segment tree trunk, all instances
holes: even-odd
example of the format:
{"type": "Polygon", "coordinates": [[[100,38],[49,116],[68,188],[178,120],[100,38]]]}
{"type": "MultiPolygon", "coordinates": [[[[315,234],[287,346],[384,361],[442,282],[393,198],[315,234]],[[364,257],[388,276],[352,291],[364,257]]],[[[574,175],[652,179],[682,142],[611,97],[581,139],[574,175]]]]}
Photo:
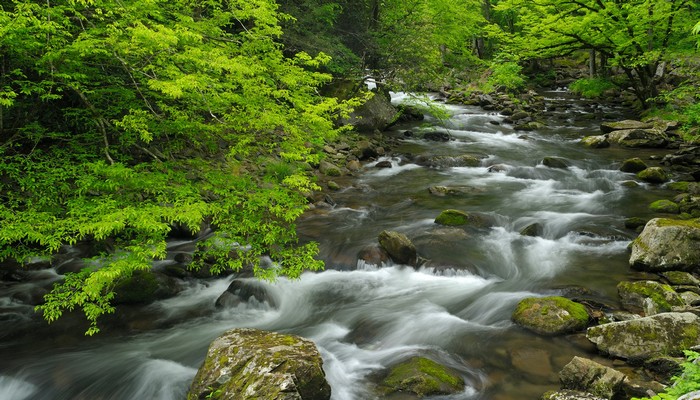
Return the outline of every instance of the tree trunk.
{"type": "Polygon", "coordinates": [[[595,49],[591,49],[589,52],[589,78],[593,79],[596,75],[596,53],[595,49]]]}

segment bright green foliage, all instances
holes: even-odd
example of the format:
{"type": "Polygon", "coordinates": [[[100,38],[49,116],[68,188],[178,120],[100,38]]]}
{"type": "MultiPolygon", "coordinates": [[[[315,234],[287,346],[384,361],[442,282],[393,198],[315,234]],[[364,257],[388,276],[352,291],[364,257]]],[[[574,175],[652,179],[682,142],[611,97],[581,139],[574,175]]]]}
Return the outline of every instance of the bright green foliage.
{"type": "Polygon", "coordinates": [[[46,297],[46,303],[38,308],[50,322],[67,310],[81,309],[92,324],[88,334],[96,332],[96,317],[114,310],[110,305],[113,282],[137,270],[150,268],[153,259],[165,257],[165,239],[174,223],[196,232],[205,220],[217,228],[218,235],[201,247],[218,255],[215,271],[252,265],[257,276],[269,279],[281,274],[297,278],[303,269],[321,269],[315,244],[298,244],[293,221],[307,208],[303,193],[317,188],[301,163],[319,163],[322,143],[338,134],[332,120],[347,111],[348,105],[317,95],[317,87],[329,81],[331,77],[314,71],[329,60],[326,55],[285,57],[278,42],[281,15],[271,0],[149,0],[67,0],[44,3],[15,0],[0,8],[0,142],[0,260],[12,258],[21,262],[36,255],[52,255],[63,245],[86,240],[105,250],[91,266],[78,274],[70,275],[46,297]],[[259,265],[261,255],[270,255],[276,267],[265,269],[259,265]],[[263,160],[268,164],[263,173],[255,164],[263,160]]]}
{"type": "Polygon", "coordinates": [[[688,393],[700,390],[700,366],[697,362],[700,356],[700,353],[688,350],[684,352],[688,360],[682,364],[683,372],[678,376],[671,378],[674,382],[672,386],[668,387],[665,392],[649,398],[634,398],[631,400],[675,400],[688,393]]]}
{"type": "Polygon", "coordinates": [[[608,90],[616,88],[614,84],[607,79],[603,78],[584,78],[575,81],[569,85],[569,88],[572,92],[580,94],[584,97],[589,98],[597,98],[602,96],[608,90]]]}
{"type": "Polygon", "coordinates": [[[495,7],[498,12],[517,14],[517,19],[509,28],[503,27],[500,37],[512,54],[517,54],[524,59],[543,59],[570,54],[578,50],[594,50],[605,63],[602,69],[617,68],[624,74],[625,82],[620,82],[622,87],[632,86],[632,90],[643,106],[647,106],[646,101],[658,94],[657,86],[662,75],[657,73],[663,62],[673,58],[670,54],[675,51],[686,51],[689,47],[688,32],[697,19],[698,12],[696,2],[689,0],[642,0],[620,1],[584,0],[577,1],[559,0],[547,0],[536,2],[521,0],[503,0],[495,7]]]}
{"type": "Polygon", "coordinates": [[[509,92],[517,92],[523,89],[525,84],[525,81],[521,73],[523,68],[516,62],[510,61],[497,60],[492,63],[491,74],[489,75],[485,89],[486,91],[501,90],[509,92]]]}

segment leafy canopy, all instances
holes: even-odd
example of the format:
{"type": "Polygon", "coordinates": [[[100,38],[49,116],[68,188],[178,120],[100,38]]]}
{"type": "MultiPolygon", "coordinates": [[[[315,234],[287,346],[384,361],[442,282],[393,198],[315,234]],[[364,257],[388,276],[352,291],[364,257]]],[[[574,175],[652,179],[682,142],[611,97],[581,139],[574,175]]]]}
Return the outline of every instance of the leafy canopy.
{"type": "Polygon", "coordinates": [[[48,321],[55,321],[65,310],[81,309],[91,323],[88,335],[97,332],[96,318],[112,311],[113,283],[137,270],[150,269],[152,260],[165,257],[167,235],[175,224],[197,232],[205,221],[216,227],[218,234],[201,248],[217,256],[214,271],[252,266],[256,275],[268,279],[281,275],[296,277],[305,269],[320,269],[315,243],[298,244],[294,222],[306,208],[304,193],[317,188],[301,164],[319,162],[322,143],[340,133],[332,122],[337,115],[347,113],[349,105],[317,95],[317,88],[330,80],[330,76],[315,71],[329,59],[322,53],[315,57],[302,53],[286,58],[278,41],[282,16],[272,0],[58,0],[44,3],[16,0],[4,3],[0,13],[0,192],[0,260],[14,259],[22,263],[33,257],[54,255],[63,245],[89,241],[106,249],[80,273],[69,275],[46,296],[46,303],[38,307],[48,321]],[[288,165],[279,173],[265,173],[262,164],[288,165]],[[264,254],[275,260],[274,267],[262,268],[259,261],[264,254]]]}

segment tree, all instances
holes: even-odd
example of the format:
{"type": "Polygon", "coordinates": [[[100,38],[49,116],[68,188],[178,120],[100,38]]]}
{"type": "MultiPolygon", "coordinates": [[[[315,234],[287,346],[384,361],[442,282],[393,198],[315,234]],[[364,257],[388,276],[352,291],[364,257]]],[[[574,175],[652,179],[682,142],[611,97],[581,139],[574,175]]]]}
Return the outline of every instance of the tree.
{"type": "Polygon", "coordinates": [[[348,105],[317,95],[317,88],[332,78],[315,70],[328,60],[323,53],[314,58],[302,52],[291,58],[285,57],[278,42],[281,15],[271,0],[151,0],[57,0],[44,3],[16,0],[4,3],[0,13],[0,171],[0,260],[13,259],[23,262],[32,257],[51,256],[64,245],[86,240],[101,245],[104,251],[80,273],[69,275],[46,296],[46,302],[38,308],[49,322],[57,319],[66,310],[81,309],[91,323],[88,335],[97,332],[96,318],[112,311],[113,284],[137,270],[149,269],[153,259],[165,257],[167,235],[177,223],[196,233],[206,219],[219,233],[200,249],[218,255],[213,271],[251,266],[257,276],[270,279],[281,274],[295,278],[305,269],[320,269],[315,243],[298,244],[293,221],[307,208],[304,193],[317,189],[303,165],[319,162],[322,144],[339,133],[332,120],[348,111],[348,105]],[[265,254],[275,261],[274,268],[262,268],[258,260],[265,254]]]}
{"type": "Polygon", "coordinates": [[[566,55],[578,50],[592,50],[602,55],[612,67],[619,68],[626,78],[624,82],[618,82],[623,87],[631,86],[631,90],[644,107],[648,106],[647,101],[658,94],[658,83],[663,75],[662,71],[671,51],[684,45],[688,30],[697,16],[696,2],[688,0],[644,0],[622,1],[588,0],[545,0],[537,3],[521,0],[507,0],[499,3],[495,8],[501,12],[518,11],[515,34],[502,34],[510,42],[510,52],[519,54],[525,59],[538,59],[566,55]]]}

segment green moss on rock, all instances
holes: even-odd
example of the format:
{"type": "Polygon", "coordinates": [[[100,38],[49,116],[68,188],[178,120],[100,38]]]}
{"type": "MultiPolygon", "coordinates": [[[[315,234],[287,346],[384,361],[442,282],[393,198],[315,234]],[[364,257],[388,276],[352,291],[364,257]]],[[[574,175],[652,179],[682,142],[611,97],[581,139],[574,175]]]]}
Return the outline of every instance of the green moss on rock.
{"type": "Polygon", "coordinates": [[[589,314],[584,306],[563,297],[553,296],[554,297],[532,298],[527,298],[520,301],[517,306],[512,316],[513,321],[517,324],[527,329],[542,335],[557,335],[584,329],[587,325],[589,320],[589,314]]]}
{"type": "Polygon", "coordinates": [[[623,304],[629,310],[635,312],[642,310],[649,315],[672,311],[676,308],[684,307],[685,303],[680,295],[674,291],[672,287],[668,285],[653,281],[640,281],[636,282],[620,282],[617,287],[620,296],[623,304]]]}
{"type": "Polygon", "coordinates": [[[636,173],[644,170],[648,168],[644,161],[639,158],[634,158],[628,159],[623,161],[620,168],[620,171],[632,173],[636,173]]]}
{"type": "Polygon", "coordinates": [[[392,393],[401,392],[408,392],[413,393],[421,397],[428,396],[453,394],[464,390],[464,381],[458,374],[446,367],[426,358],[420,357],[414,357],[393,367],[388,376],[382,381],[382,391],[387,395],[392,393]]]}
{"type": "Polygon", "coordinates": [[[679,205],[669,200],[664,199],[658,200],[651,203],[649,207],[651,211],[659,213],[678,214],[680,211],[679,205]]]}
{"type": "Polygon", "coordinates": [[[668,177],[666,173],[662,168],[658,167],[651,167],[641,171],[637,174],[637,178],[643,181],[651,183],[658,184],[668,181],[668,177]]]}
{"type": "Polygon", "coordinates": [[[681,192],[688,192],[689,188],[690,182],[680,181],[682,182],[672,182],[667,185],[669,189],[681,192]]]}

